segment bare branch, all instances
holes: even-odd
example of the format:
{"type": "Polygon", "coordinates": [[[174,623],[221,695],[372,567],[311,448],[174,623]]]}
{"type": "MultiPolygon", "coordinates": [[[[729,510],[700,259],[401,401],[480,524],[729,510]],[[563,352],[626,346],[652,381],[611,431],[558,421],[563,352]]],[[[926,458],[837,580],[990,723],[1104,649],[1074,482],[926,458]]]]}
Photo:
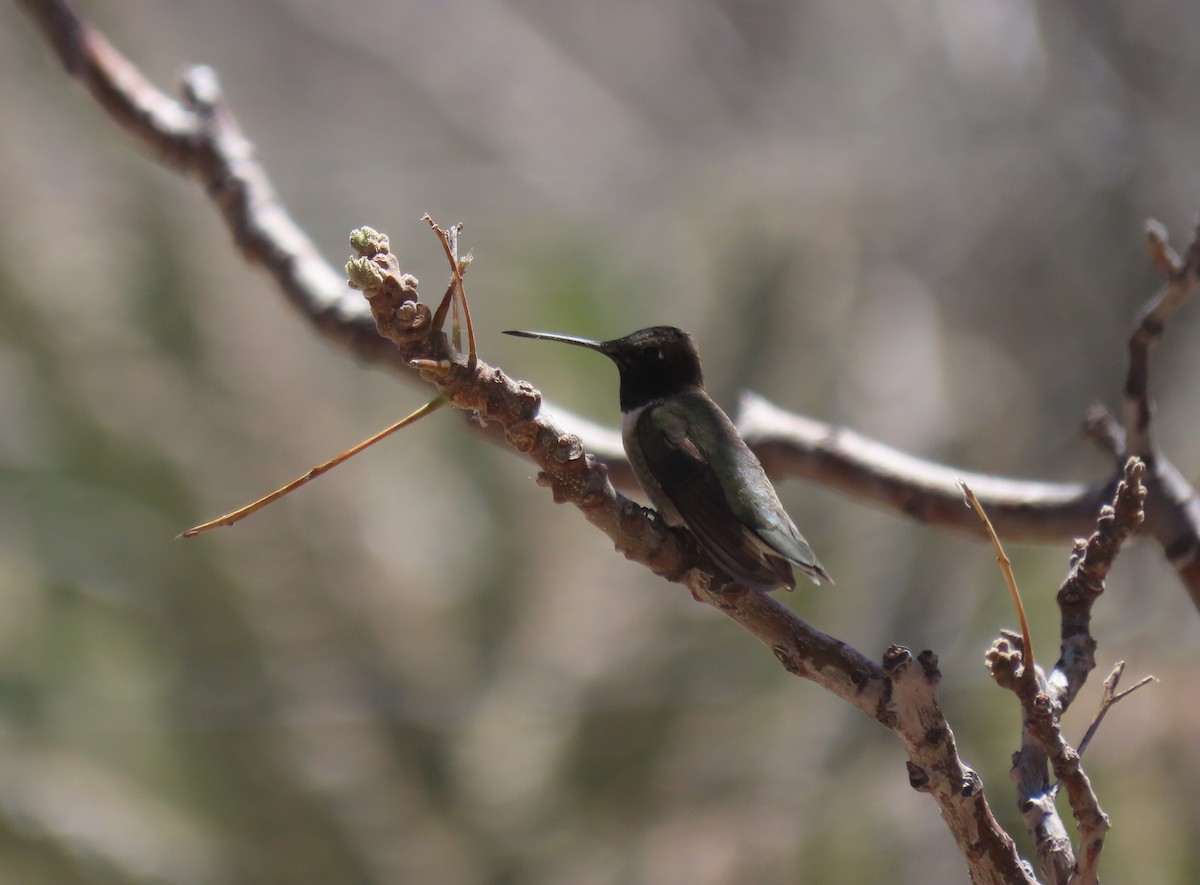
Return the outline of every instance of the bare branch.
{"type": "Polygon", "coordinates": [[[435,327],[429,307],[418,301],[413,278],[402,273],[384,238],[365,238],[356,233],[350,240],[359,253],[347,266],[353,286],[363,289],[381,332],[455,407],[476,413],[482,421],[500,425],[509,444],[539,465],[539,483],[552,489],[555,501],[572,503],[628,557],[671,581],[685,584],[697,600],[716,607],[769,647],[789,672],[816,683],[896,731],[909,752],[910,782],[935,797],[969,864],[974,881],[999,883],[1031,881],[1012,841],[995,820],[987,804],[979,777],[962,763],[934,692],[938,676],[935,655],[921,655],[921,674],[911,672],[912,653],[898,646],[890,649],[882,667],[849,646],[817,630],[768,595],[740,587],[715,566],[686,530],[668,528],[657,514],[623,497],[610,485],[607,468],[585,449],[582,442],[540,411],[541,395],[525,382],[516,381],[479,359],[474,364],[450,348],[446,335],[435,327]]]}
{"type": "Polygon", "coordinates": [[[1150,220],[1146,226],[1147,250],[1155,269],[1167,279],[1163,286],[1138,313],[1128,344],[1129,360],[1124,390],[1124,455],[1142,458],[1148,469],[1146,484],[1151,494],[1151,503],[1146,515],[1146,529],[1161,545],[1167,558],[1177,570],[1194,603],[1200,608],[1200,505],[1195,488],[1156,447],[1152,430],[1152,401],[1149,388],[1149,352],[1164,332],[1168,321],[1193,295],[1200,280],[1200,225],[1194,231],[1192,240],[1182,258],[1170,247],[1165,227],[1150,220]]]}
{"type": "Polygon", "coordinates": [[[346,290],[344,277],[321,257],[312,241],[290,218],[223,97],[214,70],[200,65],[185,72],[180,99],[158,90],[90,24],[62,0],[17,0],[40,28],[67,70],[127,134],[161,163],[200,182],[220,212],[234,240],[246,259],[267,271],[285,297],[327,337],[363,357],[396,363],[395,350],[376,336],[373,323],[361,299],[346,290]]]}
{"type": "Polygon", "coordinates": [[[1169,245],[1166,229],[1158,222],[1151,220],[1146,225],[1147,248],[1156,269],[1166,277],[1166,283],[1138,314],[1129,342],[1129,361],[1124,391],[1124,424],[1127,438],[1125,454],[1149,461],[1155,454],[1151,427],[1152,407],[1149,392],[1149,351],[1162,335],[1167,322],[1192,295],[1200,278],[1200,226],[1195,230],[1193,239],[1181,261],[1169,245]]]}
{"type": "Polygon", "coordinates": [[[1145,236],[1145,246],[1147,254],[1155,268],[1164,279],[1169,281],[1183,271],[1183,263],[1179,256],[1170,245],[1167,228],[1155,219],[1147,219],[1144,226],[1145,236]]]}
{"type": "Polygon", "coordinates": [[[920,459],[849,430],[783,411],[754,394],[744,394],[737,423],[740,431],[773,477],[799,477],[833,488],[859,500],[931,525],[987,537],[979,520],[963,507],[959,479],[968,482],[988,512],[1001,538],[1044,542],[1080,534],[1091,525],[1097,508],[1111,496],[1111,481],[1089,485],[1020,480],[966,471],[920,459]]]}
{"type": "MultiPolygon", "coordinates": [[[[415,282],[386,260],[380,288],[391,305],[374,318],[399,347],[383,342],[361,300],[345,292],[343,280],[288,217],[220,93],[214,73],[203,67],[188,72],[180,100],[160,92],[60,0],[17,0],[37,22],[68,70],[121,126],[161,162],[199,180],[219,208],[234,239],[248,259],[266,269],[286,296],[324,334],[361,356],[411,370],[419,362],[422,376],[489,423],[493,434],[536,460],[556,498],[573,502],[629,556],[669,579],[685,583],[698,599],[720,609],[769,646],[790,671],[814,681],[893,728],[907,745],[913,784],[934,794],[960,842],[971,834],[969,861],[979,881],[1031,881],[1004,831],[995,826],[973,773],[962,764],[936,702],[936,657],[921,655],[919,673],[906,649],[890,649],[883,668],[805,623],[770,597],[730,587],[685,532],[670,530],[654,515],[615,492],[608,476],[629,484],[628,469],[614,433],[563,413],[551,419],[534,389],[481,362],[463,361],[430,326],[429,309],[416,301],[415,282]],[[576,427],[592,445],[590,453],[573,431],[576,427]]],[[[757,398],[747,397],[741,423],[745,435],[775,475],[802,476],[931,524],[978,532],[980,528],[961,508],[955,478],[965,474],[1004,537],[1048,541],[1084,531],[1100,502],[1109,499],[1113,483],[1055,484],[968,474],[916,459],[853,433],[779,411],[757,398]]],[[[1200,606],[1200,520],[1194,489],[1150,446],[1147,355],[1167,319],[1195,287],[1197,244],[1181,260],[1171,251],[1164,234],[1152,231],[1148,245],[1154,265],[1169,278],[1165,290],[1144,310],[1131,341],[1126,413],[1134,430],[1127,436],[1112,422],[1107,434],[1109,448],[1154,454],[1148,485],[1155,489],[1147,526],[1164,547],[1200,606]],[[1170,506],[1156,519],[1160,500],[1170,506]]],[[[1069,675],[1064,612],[1064,654],[1043,689],[1056,691],[1057,677],[1077,690],[1084,677],[1069,675]]],[[[1023,651],[1020,640],[1009,635],[1007,650],[1023,651]]]]}
{"type": "Polygon", "coordinates": [[[1085,733],[1078,746],[1078,752],[1081,757],[1096,733],[1107,712],[1118,702],[1144,686],[1158,681],[1157,677],[1150,675],[1144,677],[1132,686],[1119,692],[1115,691],[1126,666],[1126,661],[1119,661],[1105,680],[1103,693],[1099,708],[1092,722],[1085,733]]]}
{"type": "Polygon", "coordinates": [[[1147,491],[1141,481],[1145,473],[1145,464],[1132,457],[1126,465],[1123,479],[1116,490],[1112,504],[1101,509],[1095,532],[1085,541],[1077,541],[1069,572],[1057,595],[1061,616],[1061,646],[1060,657],[1048,679],[1063,710],[1072,702],[1094,667],[1096,642],[1090,632],[1091,607],[1104,591],[1104,581],[1122,545],[1143,521],[1147,491]]]}
{"type": "MultiPolygon", "coordinates": [[[[341,277],[290,218],[220,92],[214,71],[201,66],[186,73],[179,99],[159,90],[62,0],[16,0],[36,22],[68,71],[127,134],[160,162],[201,182],[246,258],[265,269],[291,304],[323,335],[363,359],[391,365],[415,380],[415,374],[377,334],[361,300],[346,291],[341,277]]],[[[956,479],[964,476],[987,509],[999,535],[1008,540],[1055,542],[1088,531],[1097,508],[1109,498],[1118,476],[1091,484],[1049,483],[976,474],[923,461],[852,432],[781,411],[755,396],[745,397],[739,429],[774,477],[802,477],[895,513],[933,525],[980,534],[981,526],[960,507],[956,479]]],[[[1200,506],[1194,489],[1160,453],[1155,453],[1146,485],[1154,492],[1145,528],[1160,544],[1200,608],[1200,506]]],[[[1171,279],[1143,312],[1131,343],[1126,413],[1148,416],[1146,357],[1163,324],[1194,289],[1197,263],[1195,243],[1182,261],[1170,249],[1161,227],[1151,227],[1146,244],[1156,267],[1171,279]]],[[[616,433],[555,407],[560,425],[581,436],[621,489],[635,486],[616,433]]],[[[1147,443],[1135,436],[1128,449],[1140,451],[1147,443]]],[[[503,441],[494,430],[483,430],[493,441],[503,441]]]]}
{"type": "Polygon", "coordinates": [[[1093,885],[1097,880],[1098,861],[1110,823],[1102,808],[1081,763],[1078,752],[1067,744],[1062,736],[1059,721],[1060,714],[1045,693],[1037,693],[1028,705],[1022,700],[1026,715],[1026,728],[1039,743],[1050,760],[1055,776],[1066,789],[1069,802],[1077,822],[1079,834],[1079,847],[1070,876],[1066,881],[1072,885],[1093,885]]]}
{"type": "Polygon", "coordinates": [[[1060,657],[1050,674],[1038,673],[1035,683],[1018,677],[1022,668],[1022,638],[1005,632],[986,655],[989,671],[998,684],[1016,693],[1024,714],[1021,748],[1014,756],[1011,774],[1017,786],[1018,802],[1027,829],[1036,841],[1036,853],[1042,874],[1053,883],[1093,882],[1108,823],[1079,760],[1079,754],[1061,737],[1060,719],[1094,668],[1096,642],[1090,632],[1091,607],[1104,591],[1104,581],[1123,543],[1142,521],[1146,490],[1141,483],[1146,466],[1131,457],[1111,503],[1102,508],[1091,537],[1076,542],[1069,573],[1057,594],[1062,620],[1060,657]],[[1058,785],[1051,782],[1050,771],[1064,785],[1079,828],[1080,854],[1074,854],[1054,803],[1058,785]]]}

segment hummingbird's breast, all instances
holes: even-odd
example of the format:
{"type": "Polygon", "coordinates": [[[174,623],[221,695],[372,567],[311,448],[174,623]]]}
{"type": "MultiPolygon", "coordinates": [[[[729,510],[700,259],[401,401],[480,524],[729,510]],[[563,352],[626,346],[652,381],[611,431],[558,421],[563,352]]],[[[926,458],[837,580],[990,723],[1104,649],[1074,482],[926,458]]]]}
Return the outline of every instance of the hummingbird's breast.
{"type": "Polygon", "coordinates": [[[653,508],[657,510],[667,524],[678,527],[685,524],[677,509],[667,496],[649,468],[636,433],[637,420],[645,410],[658,404],[653,402],[623,413],[622,426],[622,437],[623,445],[635,477],[653,508]]]}

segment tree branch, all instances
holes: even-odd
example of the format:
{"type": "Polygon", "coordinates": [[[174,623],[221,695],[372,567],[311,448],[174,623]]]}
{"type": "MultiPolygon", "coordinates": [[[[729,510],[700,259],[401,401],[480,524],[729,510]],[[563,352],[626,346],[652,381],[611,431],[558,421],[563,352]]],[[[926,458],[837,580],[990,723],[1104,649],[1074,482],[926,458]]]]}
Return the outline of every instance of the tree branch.
{"type": "Polygon", "coordinates": [[[897,645],[888,650],[881,667],[848,645],[815,629],[768,595],[740,587],[718,569],[686,530],[667,527],[655,511],[641,507],[617,492],[609,481],[607,468],[586,450],[581,440],[541,411],[541,395],[526,382],[512,380],[500,369],[453,351],[426,304],[419,302],[414,278],[404,274],[385,237],[367,229],[356,231],[350,241],[358,253],[347,266],[352,286],[364,290],[381,335],[393,342],[407,363],[418,365],[422,376],[454,405],[502,428],[507,443],[539,465],[538,483],[551,489],[556,502],[573,504],[628,557],[668,580],[686,585],[695,599],[717,608],[769,647],[789,672],[812,681],[891,728],[907,748],[910,782],[915,789],[932,794],[965,856],[974,881],[992,883],[1033,882],[1010,837],[998,824],[985,800],[981,779],[961,761],[949,726],[936,700],[937,658],[929,651],[918,657],[920,673],[913,671],[911,652],[897,645]]]}
{"type": "MultiPolygon", "coordinates": [[[[895,731],[908,751],[910,783],[934,796],[968,861],[973,878],[982,882],[1033,881],[1010,839],[993,819],[977,775],[963,764],[937,701],[937,659],[929,652],[916,657],[897,645],[888,650],[882,665],[804,622],[773,598],[731,585],[685,531],[670,529],[655,515],[615,491],[610,475],[629,485],[627,465],[611,431],[599,431],[564,412],[552,418],[535,389],[480,361],[472,364],[453,352],[393,255],[383,249],[361,257],[378,271],[359,265],[359,280],[372,299],[370,313],[287,214],[207,67],[188,71],[179,100],[162,93],[62,0],[16,0],[36,22],[68,71],[115,121],[158,161],[201,182],[246,258],[267,271],[285,296],[324,335],[362,357],[413,372],[412,361],[421,361],[420,376],[447,394],[457,407],[480,415],[493,435],[534,460],[556,500],[572,502],[630,558],[689,588],[696,599],[717,608],[767,645],[790,672],[812,680],[895,731]]],[[[853,433],[782,412],[750,396],[741,415],[746,437],[776,476],[801,476],[930,524],[979,532],[975,519],[963,510],[954,479],[965,475],[1004,537],[1054,541],[1080,530],[1101,500],[1108,500],[1117,479],[1088,485],[1045,483],[968,474],[916,459],[853,433]]],[[[1142,312],[1131,336],[1125,396],[1125,432],[1112,425],[1105,436],[1110,447],[1141,455],[1146,463],[1145,485],[1152,490],[1144,528],[1158,540],[1200,606],[1200,509],[1195,491],[1152,445],[1147,355],[1169,318],[1194,291],[1200,271],[1200,238],[1179,259],[1170,249],[1164,233],[1155,228],[1150,235],[1151,259],[1169,280],[1142,312]]],[[[1051,761],[1080,819],[1084,847],[1075,874],[1092,877],[1107,823],[1081,769],[1057,730],[1057,720],[1094,665],[1094,644],[1088,628],[1106,543],[1114,552],[1135,526],[1128,507],[1145,492],[1130,463],[1110,514],[1106,516],[1071,570],[1078,582],[1060,591],[1064,639],[1059,663],[1025,705],[1031,742],[1019,753],[1051,761]]],[[[1064,835],[1046,782],[1037,793],[1031,777],[1021,792],[1032,806],[1050,800],[1036,828],[1040,854],[1064,835]]],[[[1020,647],[997,643],[995,671],[1020,667],[1020,647]]]]}
{"type": "MultiPolygon", "coordinates": [[[[202,66],[186,71],[178,100],[159,90],[63,0],[15,0],[36,22],[71,76],[78,80],[118,125],[162,164],[199,180],[219,210],[243,256],[269,273],[286,299],[326,337],[365,360],[409,370],[377,334],[361,300],[346,291],[340,274],[324,259],[286,211],[222,95],[214,71],[202,66]]],[[[773,477],[802,477],[894,513],[939,526],[981,535],[980,523],[961,507],[956,478],[966,478],[1004,539],[1053,542],[1085,532],[1097,508],[1110,497],[1120,475],[1091,484],[1064,484],[975,474],[915,458],[850,431],[782,411],[752,395],[745,396],[738,427],[773,477]]],[[[1152,492],[1145,528],[1160,544],[1200,608],[1200,504],[1195,490],[1159,452],[1143,452],[1149,444],[1148,352],[1169,318],[1195,289],[1200,261],[1200,240],[1195,240],[1182,261],[1171,251],[1161,226],[1150,225],[1148,241],[1152,262],[1170,278],[1142,312],[1130,342],[1130,369],[1126,385],[1126,417],[1136,428],[1128,453],[1141,455],[1151,471],[1145,482],[1152,492]]],[[[561,427],[580,436],[622,489],[636,487],[617,434],[553,406],[561,427]]],[[[494,431],[483,431],[500,443],[494,431]]]]}
{"type": "Polygon", "coordinates": [[[1069,573],[1056,596],[1061,614],[1061,655],[1049,675],[1036,671],[1034,680],[1027,680],[1021,636],[1005,632],[986,655],[989,671],[998,684],[1016,693],[1024,714],[1021,749],[1014,754],[1012,773],[1025,826],[1034,838],[1039,867],[1052,884],[1094,883],[1098,860],[1109,825],[1081,765],[1078,752],[1063,739],[1059,722],[1094,668],[1096,641],[1090,632],[1091,608],[1104,590],[1105,579],[1123,543],[1142,522],[1147,492],[1141,481],[1146,469],[1140,460],[1130,458],[1111,504],[1101,508],[1094,533],[1085,541],[1077,541],[1069,573]],[[1050,781],[1050,769],[1065,788],[1079,828],[1081,851],[1075,855],[1054,803],[1058,787],[1050,781]]]}
{"type": "Polygon", "coordinates": [[[78,81],[123,130],[163,165],[199,181],[218,209],[243,257],[267,271],[287,300],[327,338],[365,358],[396,364],[395,350],[380,339],[362,300],[346,289],[344,276],[320,255],[312,241],[289,216],[222,95],[215,71],[203,65],[186,70],[178,100],[159,90],[96,29],[62,0],[15,0],[37,24],[71,77],[78,81]]]}
{"type": "Polygon", "coordinates": [[[1114,705],[1142,687],[1158,681],[1154,675],[1145,676],[1132,686],[1118,692],[1117,687],[1126,667],[1126,661],[1118,661],[1104,683],[1102,698],[1097,713],[1085,733],[1078,746],[1078,752],[1082,757],[1107,713],[1114,705]]]}
{"type": "Polygon", "coordinates": [[[1200,226],[1196,231],[1182,261],[1170,246],[1166,229],[1158,222],[1151,220],[1146,223],[1146,248],[1154,267],[1166,278],[1165,284],[1137,315],[1128,345],[1129,357],[1124,392],[1126,455],[1148,460],[1155,455],[1152,428],[1152,405],[1149,392],[1149,352],[1161,337],[1167,322],[1191,296],[1195,289],[1200,271],[1200,226]]]}
{"type": "Polygon", "coordinates": [[[1129,457],[1139,457],[1147,465],[1146,485],[1150,494],[1150,505],[1146,512],[1146,529],[1161,545],[1166,556],[1178,572],[1195,605],[1200,609],[1200,502],[1195,488],[1163,454],[1154,442],[1149,377],[1149,352],[1165,331],[1166,324],[1193,295],[1200,280],[1200,224],[1193,230],[1193,237],[1182,258],[1170,247],[1166,228],[1152,219],[1146,223],[1146,247],[1152,263],[1166,279],[1165,283],[1138,313],[1129,340],[1127,373],[1124,388],[1124,440],[1122,461],[1129,457]]]}

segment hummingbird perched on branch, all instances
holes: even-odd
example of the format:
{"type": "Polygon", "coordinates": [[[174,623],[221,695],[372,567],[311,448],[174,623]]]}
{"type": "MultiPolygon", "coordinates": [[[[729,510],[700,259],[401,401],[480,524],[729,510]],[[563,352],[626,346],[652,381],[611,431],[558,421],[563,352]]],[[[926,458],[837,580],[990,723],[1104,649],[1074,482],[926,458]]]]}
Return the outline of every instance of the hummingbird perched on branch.
{"type": "Polygon", "coordinates": [[[783,507],[760,462],[740,436],[730,419],[705,391],[698,351],[690,335],[675,327],[657,325],[608,342],[540,332],[509,331],[504,334],[540,340],[557,341],[598,351],[611,359],[619,369],[623,444],[635,476],[650,501],[669,525],[687,527],[724,572],[743,585],[757,590],[794,589],[793,565],[815,582],[833,581],[783,507]]]}

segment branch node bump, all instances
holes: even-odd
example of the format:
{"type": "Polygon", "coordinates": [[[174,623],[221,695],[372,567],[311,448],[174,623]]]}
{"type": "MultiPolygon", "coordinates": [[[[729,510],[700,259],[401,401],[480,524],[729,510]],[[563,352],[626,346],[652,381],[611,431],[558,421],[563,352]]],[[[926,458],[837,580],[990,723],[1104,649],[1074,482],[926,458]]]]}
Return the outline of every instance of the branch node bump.
{"type": "Polygon", "coordinates": [[[886,650],[882,660],[882,664],[885,671],[889,676],[894,676],[908,667],[912,660],[911,650],[903,646],[893,645],[886,650]]]}
{"type": "Polygon", "coordinates": [[[1019,646],[1020,640],[1009,633],[996,639],[985,655],[985,664],[991,676],[1001,687],[1015,691],[1023,674],[1023,655],[1019,646]]]}
{"type": "Polygon", "coordinates": [[[906,762],[907,771],[910,785],[913,789],[919,792],[931,792],[931,782],[930,777],[927,771],[914,763],[911,760],[906,762]]]}
{"type": "Polygon", "coordinates": [[[976,771],[969,768],[964,768],[962,781],[960,787],[960,794],[965,798],[972,797],[981,793],[983,789],[983,785],[982,780],[976,771]]]}
{"type": "Polygon", "coordinates": [[[924,650],[918,655],[917,660],[922,668],[925,677],[931,682],[936,683],[940,681],[941,675],[939,668],[939,659],[937,654],[931,650],[924,650]]]}

